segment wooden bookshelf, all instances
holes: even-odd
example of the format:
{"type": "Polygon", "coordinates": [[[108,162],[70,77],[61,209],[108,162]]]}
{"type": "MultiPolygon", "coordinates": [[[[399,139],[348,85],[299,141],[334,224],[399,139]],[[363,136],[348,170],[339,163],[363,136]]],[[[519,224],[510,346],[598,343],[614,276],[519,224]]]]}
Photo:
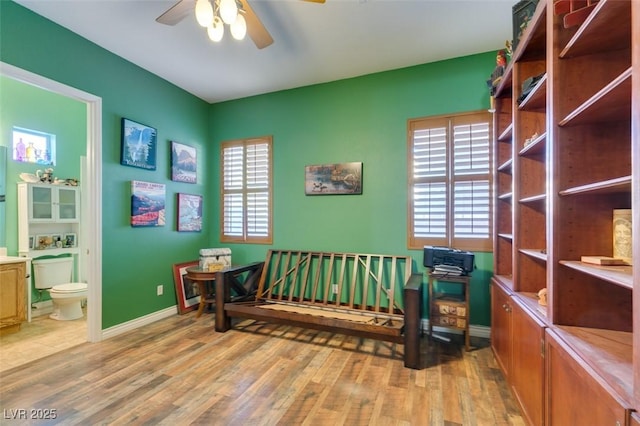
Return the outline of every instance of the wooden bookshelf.
{"type": "Polygon", "coordinates": [[[640,0],[600,0],[583,11],[581,24],[566,27],[562,10],[570,1],[540,0],[495,95],[501,118],[496,117],[496,172],[502,191],[496,191],[495,230],[494,276],[492,280],[492,295],[499,303],[492,303],[492,330],[504,339],[493,346],[494,351],[529,424],[563,424],[569,413],[581,412],[572,421],[583,419],[591,424],[629,424],[633,411],[640,411],[640,357],[632,355],[640,353],[640,291],[635,283],[640,282],[640,226],[633,228],[633,266],[602,266],[580,262],[581,255],[611,256],[613,251],[613,209],[632,209],[634,222],[640,220],[640,0]],[[545,348],[537,357],[517,352],[505,337],[526,346],[542,336],[545,348]],[[521,96],[523,81],[534,76],[542,76],[526,97],[521,96]],[[537,294],[546,288],[548,306],[539,305],[537,294]],[[525,370],[534,385],[527,387],[522,378],[525,370]],[[546,385],[539,387],[538,374],[546,385]]]}

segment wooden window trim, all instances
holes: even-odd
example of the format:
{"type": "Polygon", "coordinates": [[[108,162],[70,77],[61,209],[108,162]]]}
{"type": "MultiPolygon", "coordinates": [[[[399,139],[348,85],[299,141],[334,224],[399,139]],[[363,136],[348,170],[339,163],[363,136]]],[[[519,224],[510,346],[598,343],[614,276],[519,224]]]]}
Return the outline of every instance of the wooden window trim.
{"type": "Polygon", "coordinates": [[[493,173],[492,148],[494,143],[492,130],[493,122],[491,114],[485,111],[475,111],[459,114],[450,114],[412,119],[407,120],[407,173],[408,179],[407,196],[407,243],[409,249],[421,249],[426,245],[452,247],[463,250],[489,252],[493,251],[492,226],[493,228],[492,217],[493,204],[492,200],[493,184],[493,173]],[[473,174],[468,174],[461,176],[455,176],[451,170],[453,159],[452,154],[453,142],[448,135],[446,146],[447,166],[447,178],[437,177],[433,178],[425,177],[414,179],[414,132],[419,129],[434,128],[440,126],[450,129],[455,125],[471,124],[488,123],[489,129],[489,173],[473,174]],[[451,216],[453,212],[453,186],[456,181],[476,181],[480,178],[487,178],[489,190],[488,219],[489,232],[487,238],[466,238],[454,237],[454,222],[451,216]],[[417,183],[446,181],[446,206],[447,211],[446,228],[446,236],[442,238],[432,237],[428,238],[416,236],[414,230],[414,188],[417,183]]]}
{"type": "Polygon", "coordinates": [[[230,243],[263,244],[272,244],[273,240],[273,140],[271,136],[258,137],[221,142],[220,149],[220,226],[219,233],[221,242],[230,243]],[[246,147],[255,144],[266,144],[268,147],[268,187],[266,191],[268,195],[267,220],[267,236],[251,236],[248,231],[247,208],[247,194],[265,192],[264,189],[253,189],[247,188],[246,166],[243,162],[242,183],[242,189],[225,189],[225,160],[224,155],[225,149],[235,147],[243,147],[243,154],[246,159],[246,147]],[[243,204],[242,235],[231,235],[225,234],[225,196],[231,194],[243,194],[243,204]]]}

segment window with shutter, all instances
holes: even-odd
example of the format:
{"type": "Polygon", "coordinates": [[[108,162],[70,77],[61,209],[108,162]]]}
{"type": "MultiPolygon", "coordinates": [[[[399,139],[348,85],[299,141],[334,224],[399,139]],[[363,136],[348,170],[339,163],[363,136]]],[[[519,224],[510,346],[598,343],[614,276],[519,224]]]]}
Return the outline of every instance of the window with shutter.
{"type": "Polygon", "coordinates": [[[271,159],[272,141],[271,137],[223,142],[221,146],[221,236],[221,242],[239,242],[272,244],[272,174],[271,159]]]}
{"type": "Polygon", "coordinates": [[[465,250],[492,251],[491,226],[491,114],[484,112],[408,120],[409,177],[408,236],[408,248],[419,249],[426,245],[447,246],[465,250]]]}

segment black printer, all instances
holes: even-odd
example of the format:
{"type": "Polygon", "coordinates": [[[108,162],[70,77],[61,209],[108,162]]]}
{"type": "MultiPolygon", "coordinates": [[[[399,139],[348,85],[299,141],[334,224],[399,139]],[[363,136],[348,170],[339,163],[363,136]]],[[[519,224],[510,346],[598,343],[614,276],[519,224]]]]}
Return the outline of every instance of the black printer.
{"type": "Polygon", "coordinates": [[[473,271],[474,265],[474,254],[471,252],[458,250],[448,247],[428,246],[424,246],[423,259],[423,265],[429,268],[436,269],[444,266],[443,270],[448,270],[448,272],[459,271],[461,275],[466,275],[473,271]]]}

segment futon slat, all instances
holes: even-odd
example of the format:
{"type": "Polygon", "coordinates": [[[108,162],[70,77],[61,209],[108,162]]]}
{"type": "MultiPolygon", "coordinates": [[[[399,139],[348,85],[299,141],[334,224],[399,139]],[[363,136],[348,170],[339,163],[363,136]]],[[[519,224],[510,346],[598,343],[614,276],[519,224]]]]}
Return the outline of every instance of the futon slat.
{"type": "MultiPolygon", "coordinates": [[[[364,304],[368,303],[368,292],[370,276],[371,256],[372,255],[368,255],[367,257],[365,270],[365,274],[363,286],[363,291],[362,298],[364,304]]],[[[380,284],[382,283],[377,283],[379,288],[380,284]]]]}
{"type": "MultiPolygon", "coordinates": [[[[382,285],[378,284],[376,287],[375,304],[375,310],[376,312],[380,312],[380,306],[382,289],[382,285]]],[[[381,283],[382,281],[384,270],[384,260],[382,256],[380,256],[378,271],[377,279],[377,283],[381,283]]]]}
{"type": "Polygon", "coordinates": [[[326,305],[328,304],[328,300],[329,292],[330,291],[332,286],[331,279],[333,272],[334,263],[335,255],[334,253],[331,253],[329,263],[327,277],[325,282],[324,295],[323,304],[326,305]]]}
{"type": "Polygon", "coordinates": [[[342,255],[341,271],[340,272],[338,286],[338,292],[336,296],[336,299],[335,304],[337,305],[340,303],[340,299],[343,292],[343,286],[346,269],[346,263],[347,265],[346,257],[346,253],[342,255]]]}
{"type": "Polygon", "coordinates": [[[396,267],[397,263],[397,257],[393,255],[392,259],[389,294],[388,296],[390,301],[389,304],[389,309],[392,313],[394,305],[393,302],[395,299],[395,295],[396,275],[397,271],[396,267]]]}
{"type": "Polygon", "coordinates": [[[287,289],[288,297],[288,301],[292,301],[295,293],[294,288],[295,290],[298,277],[299,269],[302,258],[302,253],[298,252],[296,256],[295,254],[293,260],[295,264],[294,268],[293,276],[289,282],[289,285],[287,289]]]}

